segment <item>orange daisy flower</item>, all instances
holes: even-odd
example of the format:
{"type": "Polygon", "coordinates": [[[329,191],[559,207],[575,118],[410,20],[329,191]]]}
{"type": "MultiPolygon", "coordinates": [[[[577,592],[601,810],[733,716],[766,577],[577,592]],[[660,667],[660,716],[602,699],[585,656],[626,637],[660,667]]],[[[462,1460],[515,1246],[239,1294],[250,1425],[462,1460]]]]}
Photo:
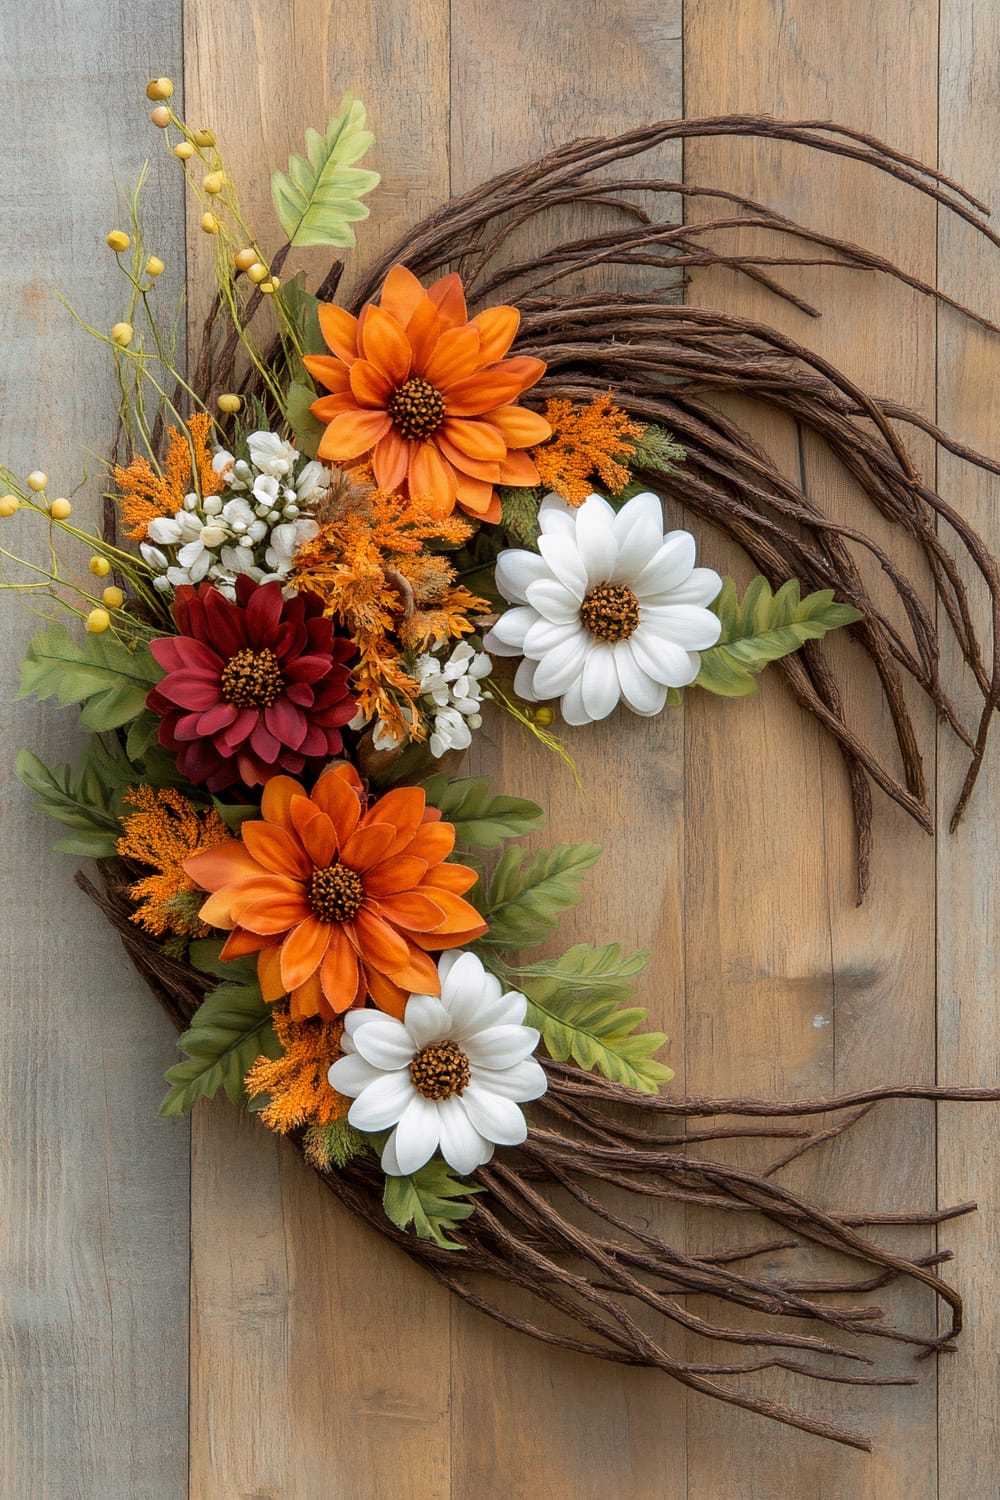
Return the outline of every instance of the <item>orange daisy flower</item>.
{"type": "Polygon", "coordinates": [[[333,394],[317,399],[310,409],[327,427],[317,456],[341,464],[369,455],[380,490],[429,498],[437,516],[449,515],[456,505],[483,521],[499,521],[500,508],[494,485],[533,486],[539,482],[536,466],[525,450],[551,436],[550,424],[536,413],[510,403],[541,378],[546,364],[531,357],[505,358],[519,326],[519,313],[509,305],[490,308],[469,321],[461,279],[452,273],[427,289],[401,264],[387,275],[379,303],[365,303],[358,319],[333,304],[320,304],[319,321],[332,355],[306,356],[305,363],[313,377],[333,394]]]}
{"type": "Polygon", "coordinates": [[[370,996],[378,1007],[401,1019],[410,993],[439,993],[439,973],[430,953],[460,946],[486,932],[486,924],[461,894],[476,882],[475,870],[446,861],[454,846],[456,832],[426,800],[421,788],[394,788],[369,807],[355,769],[343,762],[323,773],[308,796],[300,783],[288,776],[274,776],[264,786],[260,819],[243,823],[240,839],[231,839],[186,861],[184,868],[201,887],[213,893],[199,912],[204,923],[231,933],[222,950],[224,960],[257,952],[259,981],[265,1002],[274,1002],[288,994],[292,1019],[315,1015],[331,1018],[370,996]]]}

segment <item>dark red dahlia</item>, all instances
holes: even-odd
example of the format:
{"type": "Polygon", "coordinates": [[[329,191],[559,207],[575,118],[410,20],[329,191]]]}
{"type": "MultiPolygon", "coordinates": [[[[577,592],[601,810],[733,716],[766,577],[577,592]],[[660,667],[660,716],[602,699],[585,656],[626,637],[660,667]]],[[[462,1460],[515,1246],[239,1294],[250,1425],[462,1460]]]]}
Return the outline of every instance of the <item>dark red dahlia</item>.
{"type": "Polygon", "coordinates": [[[177,588],[174,611],[179,634],[151,642],[152,655],[167,674],[146,698],[150,709],[161,716],[159,743],[177,755],[179,769],[191,782],[215,791],[261,784],[277,773],[318,773],[324,762],[342,751],[340,728],[352,718],[357,708],[349,692],[347,662],[354,648],[322,613],[322,602],[311,593],[284,599],[280,583],[258,584],[245,575],[236,579],[237,602],[228,601],[211,583],[177,588]]]}

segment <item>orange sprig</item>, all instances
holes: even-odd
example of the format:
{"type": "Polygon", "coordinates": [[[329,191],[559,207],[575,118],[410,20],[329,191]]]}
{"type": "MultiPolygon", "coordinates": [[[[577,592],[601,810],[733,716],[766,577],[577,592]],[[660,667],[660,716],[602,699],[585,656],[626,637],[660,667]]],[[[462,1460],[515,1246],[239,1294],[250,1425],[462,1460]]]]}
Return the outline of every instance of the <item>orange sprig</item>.
{"type": "Polygon", "coordinates": [[[134,541],[144,540],[150,522],[160,517],[175,515],[183,506],[185,496],[193,491],[199,493],[202,499],[222,492],[225,480],[212,469],[212,455],[207,442],[212,420],[207,413],[194,413],[183,432],[174,427],[168,428],[168,445],[161,474],[156,472],[145,457],[136,455],[127,467],[113,466],[112,475],[119,493],[118,504],[127,535],[134,541]]]}
{"type": "Polygon", "coordinates": [[[184,869],[184,860],[214,847],[230,837],[228,829],[214,809],[197,809],[179,790],[141,786],[127,791],[123,801],[137,810],[122,819],[123,833],[116,843],[119,854],[153,868],[157,872],[139,879],[127,891],[136,908],[132,920],[153,934],[204,937],[211,931],[197,915],[201,904],[197,883],[184,869]]]}
{"type": "Polygon", "coordinates": [[[612,497],[624,489],[632,476],[621,460],[645,429],[613,403],[611,395],[605,393],[583,407],[563,398],[550,399],[546,405],[546,417],[552,428],[551,440],[531,450],[544,489],[559,495],[571,505],[580,505],[592,491],[595,475],[612,497]]]}
{"type": "Polygon", "coordinates": [[[249,1099],[266,1094],[270,1100],[259,1113],[263,1123],[274,1132],[285,1134],[308,1125],[329,1125],[346,1116],[352,1101],[337,1093],[328,1082],[328,1070],[341,1054],[342,1019],[326,1021],[318,1017],[296,1022],[283,1007],[274,1011],[274,1028],[284,1053],[278,1059],[258,1058],[246,1075],[245,1086],[249,1099]]]}

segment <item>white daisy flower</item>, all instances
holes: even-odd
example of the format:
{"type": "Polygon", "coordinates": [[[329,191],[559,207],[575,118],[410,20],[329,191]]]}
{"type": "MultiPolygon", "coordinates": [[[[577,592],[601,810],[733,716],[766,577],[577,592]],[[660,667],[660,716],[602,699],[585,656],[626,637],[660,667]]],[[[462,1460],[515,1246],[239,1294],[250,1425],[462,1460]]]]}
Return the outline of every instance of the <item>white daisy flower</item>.
{"type": "Polygon", "coordinates": [[[634,497],[617,512],[595,493],[576,509],[552,494],[540,506],[539,554],[521,549],[500,552],[495,570],[498,589],[517,606],[503,614],[484,642],[489,652],[523,658],[515,677],[515,692],[529,703],[558,697],[564,720],[574,726],[607,718],[621,699],[636,714],[648,716],[662,711],[669,689],[690,685],[700,670],[699,652],[715,645],[722,626],[708,607],[721,590],[721,578],[714,570],[695,567],[695,539],[683,529],[663,534],[661,501],[648,491],[634,497]]]}
{"type": "Polygon", "coordinates": [[[382,1169],[390,1176],[410,1175],[439,1151],[452,1169],[466,1176],[491,1159],[496,1145],[516,1146],[525,1140],[528,1128],[519,1104],[541,1097],[547,1087],[543,1069],[531,1056],[539,1041],[539,1031],[524,1024],[527,1002],[521,993],[506,992],[472,952],[458,950],[442,955],[438,965],[442,983],[441,996],[414,995],[408,1000],[402,1022],[373,1009],[348,1011],[342,1041],[344,1053],[329,1069],[329,1082],[342,1095],[355,1098],[347,1119],[359,1130],[374,1132],[392,1128],[382,1154],[382,1169]]]}

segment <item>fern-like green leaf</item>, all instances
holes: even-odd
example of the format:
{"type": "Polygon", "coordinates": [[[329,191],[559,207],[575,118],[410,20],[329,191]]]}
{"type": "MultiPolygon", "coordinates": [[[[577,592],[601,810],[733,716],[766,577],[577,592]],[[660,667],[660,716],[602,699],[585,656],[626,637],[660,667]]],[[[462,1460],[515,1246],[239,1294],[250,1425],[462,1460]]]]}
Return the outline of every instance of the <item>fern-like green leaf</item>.
{"type": "Polygon", "coordinates": [[[580,884],[583,873],[595,863],[601,852],[600,845],[584,844],[558,845],[549,850],[538,851],[525,862],[525,850],[516,847],[507,849],[498,863],[488,887],[484,904],[484,913],[489,924],[489,931],[479,942],[501,950],[536,945],[555,927],[562,913],[578,904],[581,896],[580,884]]]}
{"type": "Polygon", "coordinates": [[[484,1190],[456,1176],[442,1160],[435,1158],[409,1177],[386,1177],[383,1203],[386,1216],[398,1227],[405,1230],[412,1223],[416,1234],[422,1238],[432,1240],[442,1249],[463,1249],[461,1243],[449,1237],[448,1230],[468,1218],[475,1209],[469,1197],[484,1190]]]}
{"type": "Polygon", "coordinates": [[[766,665],[801,648],[805,641],[822,638],[830,631],[853,623],[863,617],[853,606],[834,602],[833,590],[816,591],[802,599],[798,580],[787,580],[775,595],[765,577],[758,576],[751,582],[740,602],[734,581],[727,578],[712,608],[723,624],[718,644],[701,653],[701,668],[695,684],[715,694],[731,697],[749,696],[757,690],[756,678],[766,665]]]}
{"type": "Polygon", "coordinates": [[[538,805],[526,799],[503,795],[492,796],[488,777],[452,778],[437,773],[422,783],[429,804],[440,810],[444,819],[455,825],[457,845],[483,849],[496,848],[507,839],[518,837],[543,826],[546,817],[538,805]]]}
{"type": "Polygon", "coordinates": [[[518,986],[528,999],[527,1022],[540,1030],[546,1050],[557,1062],[571,1059],[584,1069],[600,1071],[607,1079],[653,1095],[674,1076],[672,1070],[652,1057],[668,1039],[660,1032],[635,1032],[648,1013],[637,1007],[622,1008],[621,1002],[629,996],[632,980],[648,963],[649,953],[623,954],[621,945],[614,943],[598,948],[583,944],[570,948],[561,958],[532,965],[518,971],[518,986]]]}
{"type": "Polygon", "coordinates": [[[95,740],[79,772],[64,764],[49,770],[37,756],[26,750],[19,751],[14,763],[15,774],[35,795],[34,806],[73,832],[57,841],[55,847],[62,851],[86,857],[101,858],[113,855],[122,832],[119,816],[122,810],[121,791],[126,783],[114,758],[95,740]]]}
{"type": "Polygon", "coordinates": [[[282,1052],[273,1027],[271,1007],[263,1001],[252,961],[222,964],[207,946],[192,960],[207,972],[225,971],[228,978],[208,995],[192,1019],[189,1029],[179,1039],[178,1045],[186,1054],[186,1059],[170,1068],[165,1076],[170,1088],[160,1107],[160,1116],[177,1116],[187,1114],[199,1099],[214,1097],[221,1087],[233,1104],[245,1104],[244,1077],[255,1060],[262,1055],[276,1059],[282,1052]]]}
{"type": "Polygon", "coordinates": [[[81,723],[94,733],[104,733],[130,722],[143,712],[148,691],[163,675],[144,642],[131,648],[109,634],[86,635],[79,644],[61,622],[50,622],[33,638],[21,667],[21,687],[17,697],[33,695],[43,700],[55,696],[62,707],[82,702],[81,723]]]}
{"type": "Polygon", "coordinates": [[[287,174],[277,170],[272,174],[272,195],[278,217],[291,244],[296,247],[324,245],[351,247],[356,243],[352,223],[365,219],[370,209],[358,200],[375,188],[381,179],[378,173],[353,165],[369,150],[374,138],[366,128],[366,108],[348,92],[323,135],[312,129],[306,131],[306,156],[291,155],[287,174]]]}

